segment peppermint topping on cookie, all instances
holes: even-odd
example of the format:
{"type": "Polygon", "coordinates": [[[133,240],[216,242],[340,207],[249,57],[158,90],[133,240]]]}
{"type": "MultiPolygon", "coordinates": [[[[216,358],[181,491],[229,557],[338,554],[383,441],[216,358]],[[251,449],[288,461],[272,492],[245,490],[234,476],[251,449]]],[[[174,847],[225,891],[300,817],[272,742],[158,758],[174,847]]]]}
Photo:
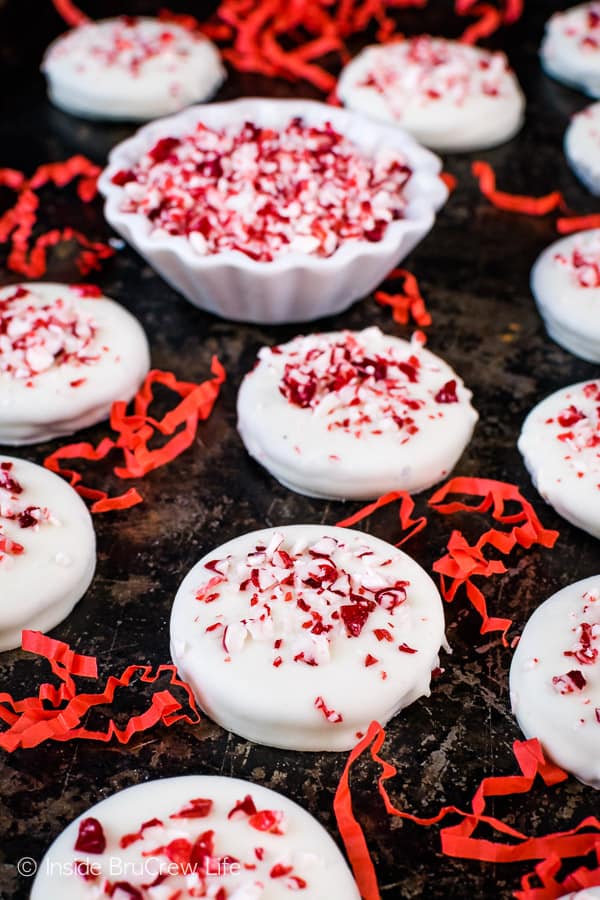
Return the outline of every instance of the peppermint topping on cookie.
{"type": "Polygon", "coordinates": [[[80,366],[94,364],[99,358],[97,351],[93,346],[96,330],[94,320],[78,311],[68,299],[59,298],[42,304],[33,292],[20,285],[9,296],[0,298],[0,372],[16,379],[30,379],[55,367],[67,364],[80,366]]]}
{"type": "Polygon", "coordinates": [[[553,430],[555,439],[563,444],[565,448],[564,459],[570,467],[575,469],[579,478],[586,478],[595,483],[595,488],[600,489],[600,381],[586,383],[582,388],[565,395],[570,404],[560,411],[556,417],[547,418],[545,425],[553,430]]]}
{"type": "MultiPolygon", "coordinates": [[[[573,638],[569,648],[563,651],[563,655],[583,668],[600,666],[599,656],[600,644],[600,591],[585,591],[581,598],[579,608],[571,613],[570,617],[573,622],[571,629],[573,638]]],[[[580,694],[584,703],[589,704],[590,700],[585,696],[590,676],[580,669],[573,669],[563,674],[552,676],[552,685],[559,694],[580,694]]],[[[600,722],[598,716],[594,715],[592,721],[600,722]]]]}
{"type": "Polygon", "coordinates": [[[129,75],[136,77],[142,74],[144,66],[151,60],[161,58],[165,70],[173,69],[190,55],[195,45],[205,40],[203,36],[180,27],[149,19],[131,16],[122,17],[73,29],[50,49],[47,60],[51,62],[73,55],[77,56],[79,72],[84,72],[92,65],[96,68],[118,68],[127,70],[129,75]]]}
{"type": "Polygon", "coordinates": [[[373,66],[356,86],[370,88],[383,95],[394,115],[401,119],[407,103],[419,102],[423,106],[443,100],[459,106],[479,95],[496,99],[505,93],[507,84],[506,75],[509,70],[507,60],[503,53],[492,53],[463,44],[425,35],[379,47],[372,55],[373,66]]]}
{"type": "Polygon", "coordinates": [[[141,214],[149,220],[152,237],[163,239],[169,235],[186,237],[192,249],[201,256],[235,249],[258,261],[271,261],[279,255],[293,252],[329,257],[347,240],[381,241],[390,222],[403,217],[406,205],[404,190],[412,173],[403,156],[396,149],[380,148],[371,159],[328,123],[319,127],[306,124],[301,118],[294,118],[280,131],[252,123],[216,130],[199,123],[193,131],[182,136],[163,136],[131,169],[119,171],[111,179],[124,190],[121,211],[141,214]]]}
{"type": "Polygon", "coordinates": [[[0,461],[0,564],[10,556],[15,556],[23,554],[26,549],[18,542],[10,539],[6,533],[6,527],[3,522],[12,522],[21,529],[29,529],[38,530],[41,524],[52,521],[50,511],[46,508],[28,504],[24,489],[14,476],[12,463],[7,461],[0,461]]]}
{"type": "Polygon", "coordinates": [[[209,897],[215,900],[260,900],[270,880],[277,880],[279,888],[291,893],[308,889],[310,880],[306,870],[300,875],[300,868],[308,869],[317,860],[313,854],[291,853],[283,842],[287,829],[287,818],[282,810],[258,809],[252,795],[245,795],[229,809],[215,809],[215,800],[202,798],[194,799],[180,811],[163,818],[154,817],[143,823],[136,832],[120,835],[91,816],[81,821],[73,851],[88,855],[86,859],[77,861],[76,870],[87,887],[86,896],[97,898],[106,896],[126,900],[168,900],[172,898],[209,897]],[[128,880],[112,875],[113,861],[120,858],[119,851],[133,847],[121,868],[128,880]],[[251,850],[243,857],[238,856],[238,828],[240,824],[248,831],[243,843],[250,841],[251,850]],[[109,865],[101,858],[104,853],[111,853],[109,865]],[[261,834],[275,837],[276,841],[261,839],[261,834]],[[202,811],[197,815],[189,815],[189,809],[202,811]]]}
{"type": "Polygon", "coordinates": [[[558,263],[565,267],[571,276],[573,282],[584,288],[600,288],[600,229],[591,235],[582,235],[581,243],[573,247],[568,254],[557,253],[555,257],[558,263]]]}
{"type": "Polygon", "coordinates": [[[594,51],[600,49],[600,2],[593,2],[574,7],[553,16],[551,22],[562,30],[564,34],[570,38],[577,39],[580,47],[584,52],[594,51]]]}
{"type": "MultiPolygon", "coordinates": [[[[242,652],[247,641],[271,642],[274,668],[289,663],[317,666],[329,664],[336,641],[357,638],[369,625],[370,614],[377,608],[387,611],[386,640],[398,642],[398,652],[403,652],[402,638],[394,635],[396,611],[406,603],[409,582],[388,575],[391,559],[384,559],[365,544],[351,547],[327,535],[311,545],[301,541],[293,546],[286,542],[282,533],[275,532],[269,546],[258,545],[244,558],[228,558],[210,561],[204,566],[213,574],[197,589],[196,598],[200,603],[215,604],[215,620],[205,629],[220,641],[225,655],[231,657],[242,652]],[[225,586],[236,588],[247,600],[247,615],[237,621],[228,617],[226,601],[219,605],[225,586]]],[[[317,696],[315,704],[330,722],[343,721],[340,714],[328,708],[324,699],[317,696]]]]}
{"type": "MultiPolygon", "coordinates": [[[[291,404],[311,411],[325,420],[329,431],[340,429],[359,437],[363,434],[379,435],[400,432],[403,444],[419,431],[419,422],[443,416],[443,405],[459,402],[456,380],[445,381],[442,373],[417,355],[391,344],[380,352],[369,352],[359,336],[345,332],[334,342],[326,335],[313,335],[299,339],[287,347],[284,373],[279,385],[279,391],[291,404]]],[[[280,347],[260,351],[261,360],[273,355],[279,356],[285,351],[280,347]]],[[[372,332],[368,330],[362,333],[367,340],[372,332]]]]}

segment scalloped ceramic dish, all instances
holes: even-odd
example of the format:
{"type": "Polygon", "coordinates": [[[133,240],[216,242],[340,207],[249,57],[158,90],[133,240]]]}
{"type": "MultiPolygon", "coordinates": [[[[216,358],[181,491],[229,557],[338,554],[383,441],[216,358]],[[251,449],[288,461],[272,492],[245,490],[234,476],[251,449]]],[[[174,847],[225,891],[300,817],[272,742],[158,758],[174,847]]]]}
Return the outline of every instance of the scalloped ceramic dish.
{"type": "Polygon", "coordinates": [[[447,191],[439,176],[441,161],[398,128],[373,122],[361,115],[312,101],[245,99],[230,102],[195,106],[173,116],[152,122],[112,150],[107,167],[99,178],[99,188],[105,197],[105,216],[113,228],[122,235],[163,278],[196,306],[229,319],[267,324],[308,321],[341,312],[359,298],[369,294],[432,228],[436,212],[447,199],[447,191]],[[151,223],[142,213],[121,211],[123,188],[111,182],[118,170],[129,169],[162,137],[185,135],[200,121],[215,129],[251,121],[263,127],[282,128],[294,117],[302,117],[308,125],[322,125],[328,121],[367,155],[387,145],[403,153],[413,172],[404,192],[407,202],[405,217],[390,223],[380,241],[353,240],[344,242],[329,258],[296,252],[280,255],[270,262],[257,261],[239,251],[229,250],[204,256],[195,252],[186,237],[169,235],[156,238],[151,236],[151,223]]]}

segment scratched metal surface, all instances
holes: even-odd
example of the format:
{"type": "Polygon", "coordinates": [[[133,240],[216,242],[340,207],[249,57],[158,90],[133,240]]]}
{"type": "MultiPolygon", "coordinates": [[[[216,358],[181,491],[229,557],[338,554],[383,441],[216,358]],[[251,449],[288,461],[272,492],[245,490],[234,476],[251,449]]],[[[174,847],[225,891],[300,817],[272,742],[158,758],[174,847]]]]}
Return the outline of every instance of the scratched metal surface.
{"type": "MultiPolygon", "coordinates": [[[[335,522],[356,507],[313,501],[288,492],[248,459],[235,432],[235,394],[260,345],[288,339],[300,331],[298,327],[265,328],[230,324],[195,310],[160,280],[128,247],[105,265],[98,281],[106,292],[136,313],[150,336],[154,364],[190,380],[205,378],[213,352],[225,363],[229,376],[211,420],[200,427],[195,446],[173,464],[149,476],[141,485],[146,503],[133,511],[97,517],[99,559],[95,582],[73,614],[52,633],[83,653],[97,654],[102,674],[120,672],[125,664],[169,662],[167,623],[174,592],[189,567],[207,550],[245,530],[284,523],[335,522]]],[[[561,528],[556,550],[517,554],[508,573],[485,587],[492,611],[515,619],[515,634],[542,599],[565,584],[598,572],[598,543],[557,518],[535,495],[514,444],[524,415],[535,402],[561,386],[598,375],[597,369],[568,355],[546,337],[528,290],[528,270],[539,251],[555,237],[551,218],[535,220],[498,213],[479,196],[469,174],[469,156],[445,161],[460,183],[430,235],[407,262],[420,281],[434,317],[429,346],[455,366],[473,390],[482,421],[456,472],[515,481],[536,505],[546,526],[561,528]]],[[[28,896],[29,882],[17,874],[16,861],[25,855],[37,860],[71,818],[118,789],[156,777],[192,773],[226,773],[278,789],[305,806],[335,835],[332,801],[344,756],[281,752],[246,743],[206,720],[197,727],[156,728],[126,746],[89,743],[52,744],[0,757],[0,898],[22,900],[28,896]]],[[[389,724],[386,755],[400,770],[391,792],[399,806],[429,815],[445,802],[465,806],[483,776],[514,771],[510,745],[520,735],[508,709],[507,676],[511,653],[498,640],[479,637],[477,616],[461,600],[447,608],[448,637],[454,651],[430,698],[417,703],[389,724]]],[[[36,67],[43,47],[62,27],[43,0],[5,0],[0,3],[1,68],[0,164],[31,170],[39,163],[82,151],[102,163],[109,148],[132,129],[86,124],[50,108],[36,67]]],[[[568,115],[585,105],[584,98],[544,78],[535,57],[545,15],[562,4],[529,1],[524,21],[493,42],[509,51],[528,96],[528,124],[512,143],[483,155],[496,167],[502,187],[540,194],[558,186],[576,210],[592,212],[593,204],[566,167],[560,146],[568,115]]],[[[354,782],[356,810],[366,829],[385,898],[464,898],[509,897],[525,868],[457,861],[441,857],[436,831],[386,819],[374,787],[375,769],[365,761],[358,766],[354,782]]],[[[597,795],[571,779],[565,785],[490,807],[525,831],[560,829],[597,810],[597,795]]],[[[89,234],[106,236],[99,203],[82,210],[67,191],[45,195],[45,224],[80,223],[89,234]]],[[[0,655],[0,690],[27,696],[47,674],[45,665],[19,651],[0,655]]],[[[407,548],[427,569],[441,553],[453,524],[474,533],[483,523],[432,516],[428,527],[407,548]]],[[[336,319],[319,321],[318,328],[359,328],[373,323],[405,337],[410,330],[394,325],[388,312],[367,299],[336,319]]],[[[245,94],[311,95],[309,88],[232,76],[220,95],[224,98],[245,94]]],[[[405,31],[432,30],[454,35],[458,28],[447,3],[403,19],[405,31]]],[[[382,538],[396,539],[394,512],[389,511],[365,526],[382,538]]],[[[103,3],[101,13],[154,11],[160,3],[103,3]]],[[[53,258],[53,277],[76,278],[68,257],[53,258]]],[[[55,444],[22,449],[23,457],[39,462],[55,444]]],[[[142,691],[120,704],[124,713],[143,709],[142,691]]],[[[96,442],[105,432],[101,425],[83,436],[96,442]]],[[[107,469],[97,474],[112,485],[107,469]]],[[[10,198],[1,193],[2,210],[10,198]]],[[[3,282],[14,280],[4,269],[3,282]]]]}

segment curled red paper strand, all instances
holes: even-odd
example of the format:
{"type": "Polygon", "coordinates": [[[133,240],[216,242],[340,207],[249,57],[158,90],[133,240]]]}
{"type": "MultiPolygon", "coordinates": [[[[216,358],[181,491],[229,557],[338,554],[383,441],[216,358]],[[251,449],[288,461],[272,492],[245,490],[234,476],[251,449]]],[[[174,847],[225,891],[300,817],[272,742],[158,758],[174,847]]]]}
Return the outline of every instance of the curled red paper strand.
{"type": "Polygon", "coordinates": [[[445,185],[447,189],[450,194],[456,189],[458,182],[457,178],[452,174],[448,172],[442,171],[439,176],[442,181],[445,185]]]}
{"type": "Polygon", "coordinates": [[[534,872],[526,874],[521,880],[521,889],[514,892],[513,896],[519,900],[555,900],[573,892],[577,892],[591,887],[600,886],[600,836],[594,850],[598,864],[595,868],[581,867],[572,872],[561,881],[556,878],[563,864],[563,860],[554,853],[536,866],[534,872]],[[532,884],[535,879],[541,883],[541,887],[537,887],[532,884]]]}
{"type": "Polygon", "coordinates": [[[42,164],[29,179],[21,172],[11,169],[0,169],[0,184],[16,192],[15,203],[0,218],[0,242],[11,242],[7,263],[9,269],[30,278],[39,278],[47,272],[47,249],[62,242],[76,242],[80,248],[75,261],[80,273],[84,275],[100,267],[100,261],[114,255],[114,249],[103,242],[93,242],[80,232],[70,227],[49,230],[33,240],[33,231],[37,221],[40,203],[37,191],[49,183],[61,189],[73,181],[77,181],[77,191],[82,202],[90,202],[96,196],[99,167],[80,154],[61,162],[42,164]]]}
{"type": "Polygon", "coordinates": [[[450,815],[459,817],[459,822],[442,828],[440,832],[442,853],[449,856],[495,863],[508,863],[554,857],[561,859],[580,857],[596,849],[600,838],[600,820],[593,816],[587,817],[569,830],[531,837],[486,812],[488,798],[519,795],[530,791],[537,777],[541,777],[547,787],[555,785],[567,779],[567,773],[547,760],[537,739],[513,742],[513,751],[520,770],[518,775],[488,777],[483,779],[473,797],[470,810],[466,812],[454,806],[444,806],[432,817],[421,817],[397,808],[390,799],[385,782],[396,775],[397,769],[381,757],[380,752],[386,735],[379,723],[373,721],[364,737],[351,752],[340,780],[334,800],[334,810],[339,829],[363,900],[381,900],[375,871],[362,829],[353,812],[350,785],[350,773],[355,762],[366,750],[370,750],[371,758],[383,769],[377,784],[387,813],[426,828],[435,825],[450,815]],[[474,837],[475,831],[482,824],[513,841],[474,837]]]}
{"type": "MultiPolygon", "coordinates": [[[[401,38],[396,21],[390,14],[393,10],[426,7],[429,0],[333,0],[321,3],[308,3],[303,0],[222,0],[210,22],[200,23],[193,16],[174,14],[167,10],[160,11],[162,18],[177,22],[187,28],[200,31],[223,46],[222,55],[236,70],[282,78],[292,82],[305,81],[324,93],[332,95],[337,79],[318,61],[327,56],[332,56],[332,63],[338,67],[350,58],[347,42],[353,35],[361,35],[371,26],[376,28],[376,38],[380,42],[401,38]]],[[[455,11],[460,15],[476,16],[479,20],[467,28],[462,39],[471,43],[489,35],[502,25],[511,24],[520,16],[522,9],[521,0],[499,0],[498,7],[473,0],[455,0],[455,11]]]]}
{"type": "Polygon", "coordinates": [[[464,586],[467,597],[482,619],[480,634],[502,630],[503,643],[507,645],[506,634],[512,624],[512,619],[489,617],[485,596],[472,580],[476,576],[488,577],[506,572],[506,567],[501,560],[487,558],[484,551],[486,547],[490,547],[507,556],[517,545],[529,550],[534,545],[552,548],[560,533],[543,527],[533,507],[523,496],[515,485],[488,479],[457,477],[452,479],[435,492],[428,504],[440,514],[447,515],[462,511],[473,512],[481,514],[490,513],[493,519],[503,525],[512,526],[509,531],[491,529],[482,534],[474,545],[470,545],[460,531],[453,531],[447,545],[447,553],[433,564],[434,571],[440,575],[441,591],[446,602],[453,602],[460,588],[464,586]],[[457,500],[444,502],[451,495],[460,495],[480,498],[480,502],[475,504],[457,500]],[[506,503],[516,503],[519,509],[513,513],[506,513],[506,503]]]}
{"type": "Polygon", "coordinates": [[[556,223],[557,231],[562,234],[570,234],[578,231],[591,229],[600,228],[600,214],[590,214],[590,215],[566,217],[558,218],[556,223]]]}
{"type": "Polygon", "coordinates": [[[338,527],[351,527],[371,515],[379,509],[400,499],[399,512],[399,518],[402,530],[408,532],[395,546],[400,546],[426,527],[427,523],[426,517],[411,518],[414,510],[414,502],[411,496],[405,491],[394,491],[382,496],[372,503],[362,508],[354,514],[336,523],[338,527]]]}
{"type": "Polygon", "coordinates": [[[225,371],[218,359],[214,356],[211,363],[212,378],[200,384],[178,381],[173,373],[153,369],[148,375],[133,401],[133,414],[127,414],[125,402],[119,401],[114,403],[111,410],[110,424],[117,438],[105,438],[95,447],[88,443],[76,443],[63,446],[46,458],[43,464],[50,470],[66,478],[81,496],[92,501],[91,512],[98,513],[130,508],[144,500],[134,487],[119,496],[109,497],[107,492],[85,486],[81,475],[76,469],[61,467],[64,460],[83,459],[93,462],[102,460],[113,450],[122,451],[123,465],[114,467],[114,474],[121,479],[141,478],[150,472],[172,461],[192,445],[200,422],[209,418],[226,376],[225,371]],[[149,408],[153,398],[153,386],[163,384],[180,397],[180,402],[159,420],[149,416],[149,408]],[[157,433],[171,438],[159,448],[153,449],[148,446],[151,438],[157,433]]]}
{"type": "Polygon", "coordinates": [[[388,274],[386,281],[399,278],[403,279],[403,293],[396,293],[392,294],[381,290],[376,292],[374,296],[375,301],[381,305],[390,306],[392,309],[393,319],[400,324],[407,324],[411,317],[419,327],[428,327],[432,321],[431,316],[427,309],[416,278],[412,273],[402,268],[396,268],[388,274]]]}
{"type": "Polygon", "coordinates": [[[147,665],[129,665],[120,676],[110,676],[101,691],[94,693],[78,693],[74,678],[81,677],[96,680],[98,675],[96,658],[77,654],[65,643],[52,639],[38,632],[23,631],[22,649],[47,659],[54,675],[61,681],[60,687],[47,683],[41,685],[36,696],[16,700],[7,692],[0,693],[0,720],[8,726],[0,735],[0,746],[7,752],[35,747],[47,741],[91,740],[105,742],[115,739],[122,744],[128,743],[133,736],[160,723],[168,727],[182,721],[191,724],[199,722],[200,718],[190,686],[178,678],[176,667],[172,665],[159,665],[155,669],[147,665]],[[143,713],[131,716],[123,727],[119,727],[111,717],[104,729],[92,730],[80,724],[93,708],[112,704],[117,690],[129,687],[137,676],[142,683],[153,685],[166,674],[170,676],[169,687],[182,689],[186,693],[188,708],[187,712],[170,690],[154,691],[148,707],[143,713]]]}
{"type": "Polygon", "coordinates": [[[74,27],[84,24],[90,21],[89,17],[82,12],[71,0],[52,0],[53,5],[58,13],[69,26],[74,27]]]}
{"type": "Polygon", "coordinates": [[[475,161],[472,165],[472,171],[478,182],[481,193],[488,199],[491,204],[500,210],[532,216],[543,216],[557,209],[566,210],[566,205],[562,193],[555,191],[542,197],[534,197],[526,195],[516,195],[496,190],[496,178],[493,168],[487,162],[475,161]]]}
{"type": "Polygon", "coordinates": [[[491,36],[503,23],[502,16],[498,9],[492,6],[488,3],[478,3],[470,8],[469,15],[473,15],[478,17],[476,22],[466,28],[460,39],[461,43],[471,44],[475,44],[482,39],[491,36]]]}

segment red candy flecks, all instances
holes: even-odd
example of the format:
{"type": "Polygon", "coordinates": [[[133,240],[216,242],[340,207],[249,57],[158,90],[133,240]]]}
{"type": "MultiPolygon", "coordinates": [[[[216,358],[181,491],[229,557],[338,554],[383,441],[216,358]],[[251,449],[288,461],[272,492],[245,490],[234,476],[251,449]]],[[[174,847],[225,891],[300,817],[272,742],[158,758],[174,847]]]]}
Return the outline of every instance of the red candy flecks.
{"type": "Polygon", "coordinates": [[[199,123],[194,131],[178,138],[164,136],[131,168],[114,173],[112,183],[122,188],[121,210],[143,215],[150,221],[153,237],[186,236],[193,250],[201,256],[235,250],[264,263],[290,252],[329,257],[347,240],[381,241],[390,222],[403,217],[406,203],[404,190],[413,173],[399,151],[378,151],[371,159],[328,123],[317,128],[296,117],[279,131],[247,122],[241,127],[215,130],[199,123]]]}
{"type": "Polygon", "coordinates": [[[85,853],[98,854],[104,853],[106,846],[106,838],[101,823],[95,818],[89,817],[84,819],[80,822],[78,834],[74,849],[85,853]]]}

